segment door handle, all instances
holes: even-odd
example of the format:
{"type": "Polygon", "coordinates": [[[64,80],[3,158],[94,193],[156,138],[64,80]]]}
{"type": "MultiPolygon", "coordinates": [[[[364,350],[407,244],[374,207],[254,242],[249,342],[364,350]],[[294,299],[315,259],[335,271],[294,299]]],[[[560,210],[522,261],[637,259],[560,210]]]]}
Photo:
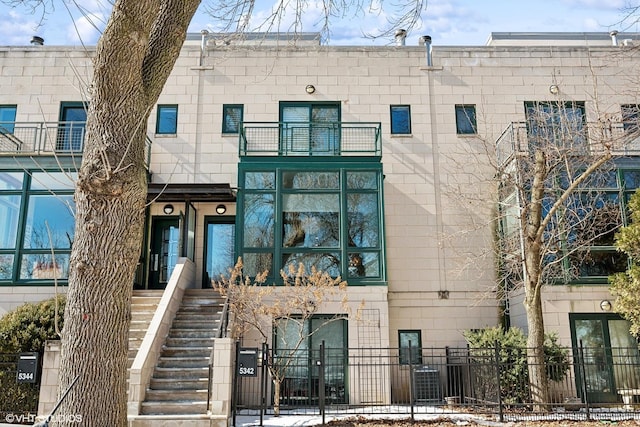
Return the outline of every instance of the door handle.
{"type": "Polygon", "coordinates": [[[159,258],[158,254],[152,254],[152,266],[151,271],[155,272],[158,271],[158,264],[159,258]]]}

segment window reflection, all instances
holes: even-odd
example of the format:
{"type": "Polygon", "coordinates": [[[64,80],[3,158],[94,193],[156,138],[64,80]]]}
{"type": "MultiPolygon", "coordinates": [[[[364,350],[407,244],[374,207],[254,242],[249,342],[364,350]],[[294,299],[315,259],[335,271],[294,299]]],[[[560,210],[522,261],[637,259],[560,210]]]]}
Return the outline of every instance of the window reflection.
{"type": "Polygon", "coordinates": [[[3,218],[0,222],[0,249],[11,249],[15,248],[16,242],[19,218],[21,197],[18,195],[10,195],[6,196],[0,196],[0,218],[3,218]]]}
{"type": "Polygon", "coordinates": [[[74,202],[72,196],[31,195],[29,199],[29,203],[25,227],[24,248],[35,249],[45,249],[56,248],[67,249],[71,247],[73,241],[75,221],[74,220],[74,202]]]}
{"type": "Polygon", "coordinates": [[[20,279],[47,280],[60,279],[64,279],[68,278],[69,254],[56,254],[55,259],[49,254],[33,254],[23,255],[21,260],[20,279]]]}

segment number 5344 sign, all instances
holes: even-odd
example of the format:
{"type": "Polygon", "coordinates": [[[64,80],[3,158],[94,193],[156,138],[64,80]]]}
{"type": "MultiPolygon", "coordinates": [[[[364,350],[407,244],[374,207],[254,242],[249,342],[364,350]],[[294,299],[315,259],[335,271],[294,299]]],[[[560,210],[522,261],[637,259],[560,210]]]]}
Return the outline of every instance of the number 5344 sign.
{"type": "Polygon", "coordinates": [[[239,376],[246,377],[244,376],[250,377],[257,376],[257,372],[258,348],[240,348],[238,352],[237,365],[237,373],[239,376]]]}

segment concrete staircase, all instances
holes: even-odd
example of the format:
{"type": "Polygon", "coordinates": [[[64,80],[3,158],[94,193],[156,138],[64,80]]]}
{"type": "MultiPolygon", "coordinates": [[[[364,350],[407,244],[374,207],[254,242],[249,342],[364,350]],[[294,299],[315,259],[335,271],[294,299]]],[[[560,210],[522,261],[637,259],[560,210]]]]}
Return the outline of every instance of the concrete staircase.
{"type": "Polygon", "coordinates": [[[208,365],[214,339],[218,332],[223,300],[216,292],[210,289],[188,289],[185,293],[180,307],[174,320],[148,388],[141,410],[141,415],[190,415],[207,413],[208,365]]]}
{"type": "Polygon", "coordinates": [[[163,290],[133,290],[131,309],[132,316],[129,333],[128,367],[130,368],[137,353],[162,296],[163,290]]]}

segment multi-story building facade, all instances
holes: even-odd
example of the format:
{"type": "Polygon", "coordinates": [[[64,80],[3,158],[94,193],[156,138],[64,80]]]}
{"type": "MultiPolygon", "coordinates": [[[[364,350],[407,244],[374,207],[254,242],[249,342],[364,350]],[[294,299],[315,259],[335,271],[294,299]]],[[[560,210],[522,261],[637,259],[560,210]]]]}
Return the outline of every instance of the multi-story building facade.
{"type": "MultiPolygon", "coordinates": [[[[528,104],[570,102],[578,106],[584,124],[606,120],[622,132],[623,121],[637,118],[638,96],[633,79],[640,61],[634,45],[637,34],[493,34],[487,46],[459,47],[432,46],[426,37],[414,45],[335,47],[321,45],[314,34],[305,35],[294,45],[282,40],[226,40],[224,35],[195,35],[188,39],[149,121],[149,200],[146,234],[134,288],[163,289],[178,257],[188,257],[196,264],[195,288],[205,287],[242,255],[246,274],[267,270],[276,285],[279,271],[299,262],[347,279],[349,301],[364,303],[366,322],[349,320],[337,339],[350,347],[406,346],[409,341],[424,347],[458,346],[464,343],[462,331],[499,324],[505,305],[512,324],[526,328],[519,289],[499,292],[495,263],[495,145],[505,130],[526,121],[528,104]]],[[[0,314],[26,301],[40,300],[53,294],[54,277],[64,284],[73,236],[73,178],[81,156],[92,49],[54,46],[0,47],[0,218],[0,314]]],[[[558,332],[562,342],[569,345],[582,319],[620,320],[602,309],[602,301],[611,301],[604,266],[586,279],[546,288],[543,299],[546,329],[558,332]]],[[[611,189],[621,210],[640,170],[640,161],[625,159],[611,189]]],[[[320,308],[318,314],[330,314],[336,308],[320,308]]]]}

